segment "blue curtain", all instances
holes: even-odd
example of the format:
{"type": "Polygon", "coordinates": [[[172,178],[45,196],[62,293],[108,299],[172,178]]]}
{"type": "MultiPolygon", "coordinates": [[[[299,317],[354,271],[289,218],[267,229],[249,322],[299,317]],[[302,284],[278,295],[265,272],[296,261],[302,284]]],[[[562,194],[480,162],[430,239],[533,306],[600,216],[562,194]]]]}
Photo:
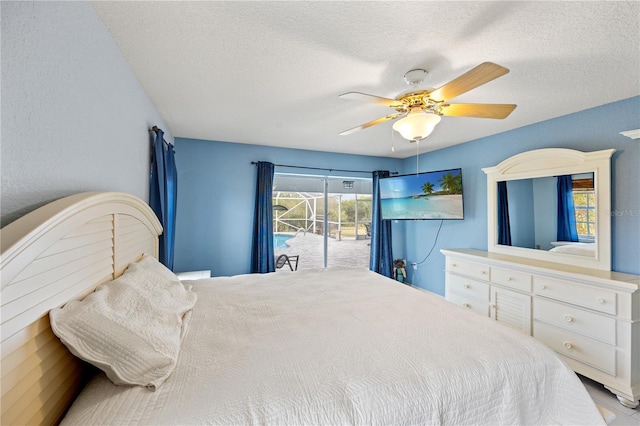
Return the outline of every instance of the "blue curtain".
{"type": "Polygon", "coordinates": [[[160,129],[153,127],[156,134],[153,144],[150,183],[150,205],[163,227],[163,232],[159,240],[159,261],[173,271],[177,193],[177,175],[173,145],[165,143],[163,138],[164,132],[160,129]]]}
{"type": "Polygon", "coordinates": [[[575,216],[575,211],[573,199],[572,180],[571,175],[557,176],[557,241],[565,241],[578,242],[578,237],[575,216]]]}
{"type": "Polygon", "coordinates": [[[370,254],[370,265],[369,269],[382,275],[392,278],[393,274],[392,239],[391,220],[382,220],[381,213],[381,204],[379,184],[379,179],[387,177],[391,174],[387,171],[375,171],[373,175],[372,200],[371,237],[370,254]]]}
{"type": "Polygon", "coordinates": [[[498,244],[512,246],[510,228],[509,211],[508,206],[507,185],[506,181],[499,181],[497,185],[497,211],[498,215],[497,219],[498,233],[498,244]]]}
{"type": "Polygon", "coordinates": [[[273,234],[273,220],[272,197],[274,174],[274,164],[267,162],[257,162],[257,177],[255,203],[251,268],[251,273],[266,273],[275,271],[274,247],[273,234]]]}

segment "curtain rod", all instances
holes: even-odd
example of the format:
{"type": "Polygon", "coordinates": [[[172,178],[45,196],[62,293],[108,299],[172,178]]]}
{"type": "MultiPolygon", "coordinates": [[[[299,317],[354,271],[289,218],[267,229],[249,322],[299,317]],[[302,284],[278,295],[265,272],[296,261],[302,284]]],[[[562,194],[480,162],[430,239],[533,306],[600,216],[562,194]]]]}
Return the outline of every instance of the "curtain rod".
{"type": "MultiPolygon", "coordinates": [[[[160,129],[156,126],[155,125],[150,129],[153,131],[157,133],[157,132],[162,129],[160,129]]],[[[167,145],[168,148],[171,144],[168,143],[164,138],[163,136],[163,141],[165,145],[167,145]]]]}
{"type": "MultiPolygon", "coordinates": [[[[282,167],[297,168],[302,169],[319,170],[323,170],[331,172],[335,171],[340,172],[346,172],[367,173],[374,173],[371,171],[354,170],[340,169],[324,168],[305,166],[288,165],[280,164],[274,164],[274,166],[282,167]]],[[[258,164],[258,162],[252,160],[251,164],[258,164]]],[[[391,172],[389,173],[395,174],[399,173],[397,172],[391,172]]]]}

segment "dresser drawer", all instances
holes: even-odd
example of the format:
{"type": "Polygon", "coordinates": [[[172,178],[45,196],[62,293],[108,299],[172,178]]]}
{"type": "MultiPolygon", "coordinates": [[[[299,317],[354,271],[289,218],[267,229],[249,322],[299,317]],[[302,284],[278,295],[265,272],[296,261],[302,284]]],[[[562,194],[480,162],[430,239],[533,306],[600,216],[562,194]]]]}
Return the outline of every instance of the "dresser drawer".
{"type": "Polygon", "coordinates": [[[446,284],[448,292],[454,292],[462,296],[483,300],[488,302],[490,296],[488,283],[472,279],[465,276],[455,275],[457,274],[447,273],[447,280],[446,284]]]}
{"type": "Polygon", "coordinates": [[[544,324],[537,321],[534,324],[534,337],[544,343],[558,353],[589,365],[613,376],[616,376],[616,351],[615,347],[609,346],[550,325],[544,324]]]}
{"type": "Polygon", "coordinates": [[[485,281],[489,281],[490,277],[489,273],[490,271],[489,266],[456,258],[447,257],[446,264],[446,270],[458,274],[485,281]]]}
{"type": "Polygon", "coordinates": [[[534,318],[549,324],[593,338],[612,345],[616,345],[616,323],[615,319],[606,316],[542,298],[536,297],[534,301],[534,318]]]}
{"type": "Polygon", "coordinates": [[[532,288],[532,276],[529,274],[511,270],[495,267],[491,267],[491,282],[493,283],[500,284],[515,289],[530,293],[532,288]]]}
{"type": "Polygon", "coordinates": [[[447,300],[460,306],[464,307],[484,316],[489,316],[489,305],[487,301],[483,301],[475,299],[454,293],[447,293],[446,300],[447,300]]]}
{"type": "Polygon", "coordinates": [[[578,284],[572,284],[565,282],[542,277],[534,276],[534,290],[536,294],[550,298],[561,300],[572,304],[581,306],[611,314],[616,314],[616,294],[613,292],[592,287],[583,286],[578,284]]]}

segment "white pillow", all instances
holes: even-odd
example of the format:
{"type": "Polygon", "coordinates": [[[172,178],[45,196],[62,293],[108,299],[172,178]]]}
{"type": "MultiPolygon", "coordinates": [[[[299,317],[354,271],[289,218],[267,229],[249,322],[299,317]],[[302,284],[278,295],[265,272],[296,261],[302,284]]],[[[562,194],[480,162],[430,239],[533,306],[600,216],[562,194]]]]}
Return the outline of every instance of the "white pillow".
{"type": "Polygon", "coordinates": [[[130,264],[121,277],[101,285],[82,301],[73,301],[50,312],[50,318],[53,331],[74,355],[103,370],[112,382],[119,385],[142,385],[154,390],[166,380],[174,369],[191,311],[196,301],[196,294],[185,288],[173,273],[148,254],[138,262],[130,264]]]}

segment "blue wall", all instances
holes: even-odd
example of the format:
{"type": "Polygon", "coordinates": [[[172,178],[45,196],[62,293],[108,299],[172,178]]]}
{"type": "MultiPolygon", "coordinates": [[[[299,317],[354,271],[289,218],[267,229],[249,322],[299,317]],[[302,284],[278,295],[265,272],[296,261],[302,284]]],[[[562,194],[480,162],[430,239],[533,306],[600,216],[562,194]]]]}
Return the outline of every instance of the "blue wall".
{"type": "MultiPolygon", "coordinates": [[[[445,221],[431,255],[415,271],[408,267],[408,280],[414,284],[440,294],[444,294],[444,256],[439,252],[439,248],[487,248],[486,177],[481,168],[494,166],[510,156],[529,150],[545,148],[567,148],[585,151],[593,151],[611,148],[617,149],[612,159],[612,270],[640,274],[640,141],[621,136],[618,132],[640,128],[640,96],[638,96],[477,140],[421,155],[419,161],[421,171],[462,167],[465,216],[464,221],[445,221]]],[[[433,245],[440,221],[417,221],[406,224],[404,255],[408,262],[419,262],[423,260],[433,245]]],[[[415,172],[416,157],[404,160],[403,174],[415,172]]]]}
{"type": "Polygon", "coordinates": [[[4,226],[45,204],[62,197],[86,191],[123,191],[148,201],[149,189],[150,129],[154,124],[166,130],[165,140],[174,141],[161,116],[93,6],[90,2],[2,2],[0,7],[2,67],[0,83],[2,118],[0,153],[0,226],[4,226]]]}
{"type": "Polygon", "coordinates": [[[523,179],[507,181],[508,202],[512,245],[518,247],[535,248],[535,230],[533,181],[532,179],[523,179]]]}
{"type": "MultiPolygon", "coordinates": [[[[461,167],[463,176],[465,220],[459,221],[444,221],[438,235],[440,221],[402,221],[393,225],[394,257],[403,257],[409,262],[420,262],[417,270],[407,269],[409,282],[439,294],[444,294],[444,259],[439,248],[487,248],[486,177],[481,168],[492,166],[515,154],[534,149],[554,147],[591,151],[612,148],[617,150],[612,159],[612,208],[613,270],[640,274],[640,142],[621,136],[619,132],[640,127],[640,96],[628,99],[445,149],[423,154],[419,158],[420,171],[438,170],[461,167]]],[[[376,157],[350,155],[188,139],[176,138],[176,158],[179,178],[175,271],[211,269],[214,276],[248,273],[250,269],[251,234],[254,204],[255,168],[250,161],[269,161],[273,163],[355,170],[372,170],[383,169],[405,173],[415,173],[416,157],[401,160],[376,157]]],[[[277,172],[313,173],[308,170],[276,168],[277,172]]],[[[351,174],[334,171],[328,175],[347,176],[351,174]]]]}
{"type": "Polygon", "coordinates": [[[535,245],[539,245],[541,250],[549,250],[553,248],[550,243],[557,240],[557,181],[555,177],[548,177],[544,178],[536,178],[533,183],[534,205],[534,215],[535,245]]]}
{"type": "MultiPolygon", "coordinates": [[[[211,269],[213,277],[249,273],[255,190],[256,168],[250,161],[268,161],[272,163],[311,167],[366,171],[381,170],[400,171],[402,160],[377,157],[337,154],[321,152],[179,138],[175,138],[176,164],[178,172],[178,198],[176,234],[176,251],[174,265],[176,271],[211,269]]],[[[275,167],[277,172],[299,173],[334,176],[362,176],[371,177],[370,173],[327,172],[312,170],[275,167]]],[[[404,244],[402,232],[396,231],[394,237],[394,251],[401,251],[404,244]]]]}

